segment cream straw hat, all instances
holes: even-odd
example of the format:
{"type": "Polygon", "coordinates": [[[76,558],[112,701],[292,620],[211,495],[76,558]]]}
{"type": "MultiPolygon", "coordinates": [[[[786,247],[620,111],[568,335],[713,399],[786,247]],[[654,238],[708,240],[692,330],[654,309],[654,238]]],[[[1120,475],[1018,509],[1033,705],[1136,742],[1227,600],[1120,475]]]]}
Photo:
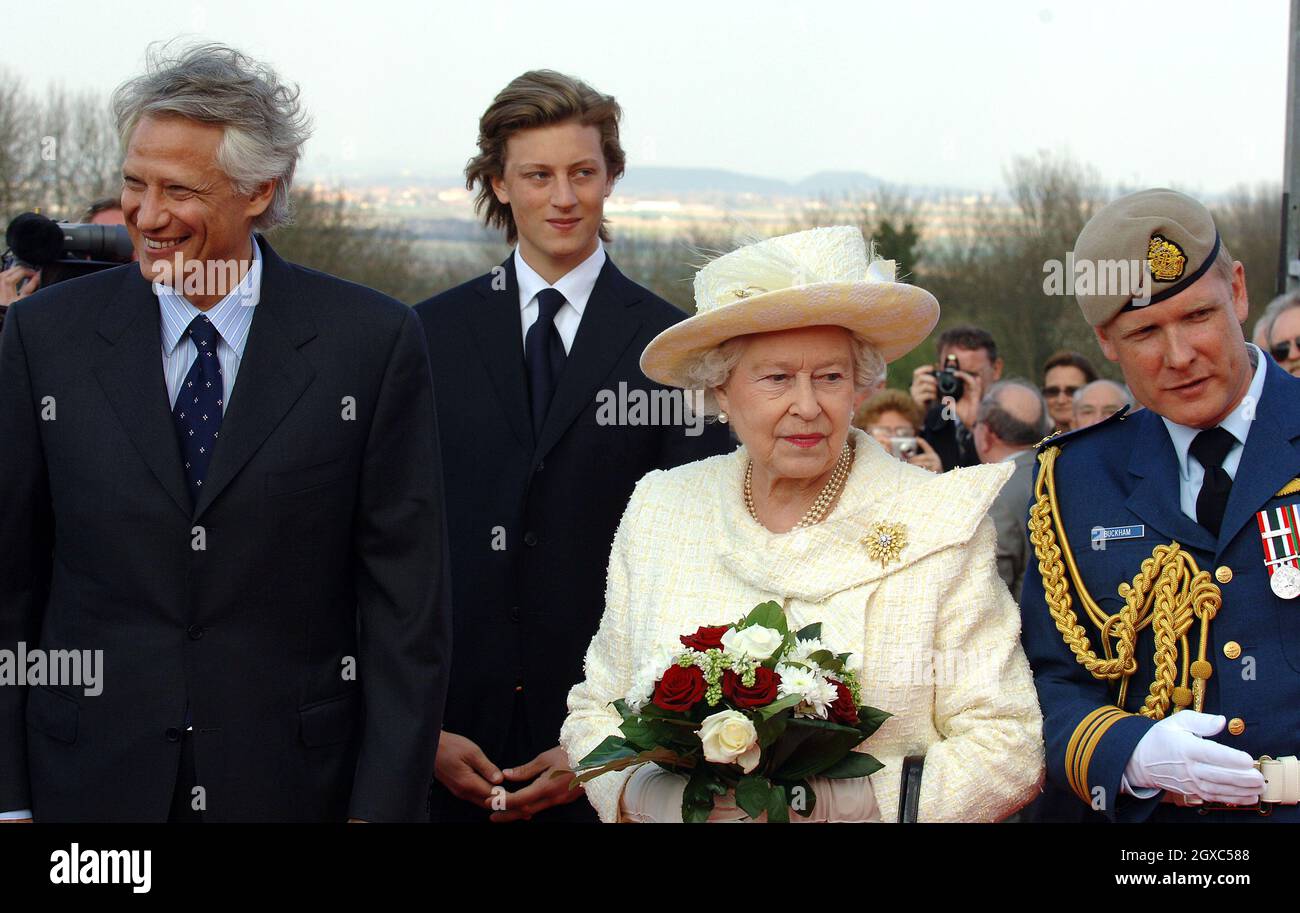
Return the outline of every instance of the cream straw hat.
{"type": "Polygon", "coordinates": [[[872,259],[860,230],[849,225],[807,230],[750,244],[714,259],[698,271],[693,284],[697,314],[661,332],[644,350],[639,364],[647,377],[670,386],[691,387],[686,368],[699,354],[737,336],[819,325],[839,325],[863,337],[890,363],[910,351],[929,335],[939,319],[939,305],[934,296],[919,287],[895,281],[895,261],[872,259]]]}

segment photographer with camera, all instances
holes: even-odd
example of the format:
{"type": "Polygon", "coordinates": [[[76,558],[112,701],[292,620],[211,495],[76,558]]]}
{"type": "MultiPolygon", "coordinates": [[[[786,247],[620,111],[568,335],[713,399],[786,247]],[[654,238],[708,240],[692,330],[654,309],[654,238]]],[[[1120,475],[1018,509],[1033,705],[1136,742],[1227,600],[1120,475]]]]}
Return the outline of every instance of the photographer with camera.
{"type": "MultiPolygon", "coordinates": [[[[41,287],[42,271],[38,265],[32,265],[16,257],[7,259],[4,268],[0,270],[0,327],[2,327],[5,312],[11,304],[34,293],[41,287]]],[[[120,197],[107,197],[92,202],[80,216],[78,225],[125,226],[120,197]]],[[[109,248],[102,244],[98,246],[89,246],[80,255],[88,261],[104,255],[109,248]]],[[[126,248],[110,253],[113,263],[126,254],[126,248]]],[[[68,256],[61,247],[55,257],[68,256]]],[[[19,224],[25,217],[19,217],[10,225],[19,224]]],[[[130,259],[135,259],[134,253],[130,251],[130,259]]],[[[50,245],[55,243],[51,234],[50,245]]],[[[36,220],[26,219],[29,224],[36,220]]],[[[48,223],[55,226],[61,223],[48,223]]],[[[46,226],[45,231],[52,231],[46,226]]]]}
{"type": "Polygon", "coordinates": [[[1002,377],[1003,363],[997,352],[997,345],[991,334],[981,328],[967,325],[951,328],[940,335],[937,342],[938,360],[937,365],[924,365],[914,370],[910,395],[924,414],[920,437],[928,443],[942,463],[944,470],[960,466],[975,466],[981,463],[971,433],[983,393],[1002,377]]]}
{"type": "Polygon", "coordinates": [[[896,458],[937,473],[943,472],[943,464],[931,446],[917,433],[924,415],[907,393],[893,389],[882,389],[867,400],[858,411],[853,420],[854,426],[870,434],[896,458]]]}

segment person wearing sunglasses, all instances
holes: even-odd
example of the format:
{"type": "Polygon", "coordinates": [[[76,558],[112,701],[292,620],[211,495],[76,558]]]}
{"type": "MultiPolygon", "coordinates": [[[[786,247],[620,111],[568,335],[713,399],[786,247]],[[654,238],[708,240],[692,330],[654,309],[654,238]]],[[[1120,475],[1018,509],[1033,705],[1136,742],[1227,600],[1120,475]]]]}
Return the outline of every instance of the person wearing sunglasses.
{"type": "Polygon", "coordinates": [[[1267,351],[1279,365],[1294,376],[1300,376],[1300,291],[1292,291],[1274,299],[1265,310],[1262,320],[1267,328],[1267,351]]]}
{"type": "Polygon", "coordinates": [[[1097,370],[1086,357],[1079,353],[1061,349],[1049,357],[1043,367],[1043,383],[1041,391],[1047,403],[1054,430],[1063,432],[1074,429],[1073,403],[1075,392],[1098,379],[1097,370]]]}

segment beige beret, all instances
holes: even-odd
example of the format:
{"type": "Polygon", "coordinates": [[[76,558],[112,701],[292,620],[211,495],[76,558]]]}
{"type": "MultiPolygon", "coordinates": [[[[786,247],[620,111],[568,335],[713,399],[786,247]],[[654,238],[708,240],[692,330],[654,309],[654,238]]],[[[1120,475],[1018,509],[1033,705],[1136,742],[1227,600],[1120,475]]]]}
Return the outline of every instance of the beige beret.
{"type": "Polygon", "coordinates": [[[1087,321],[1094,326],[1104,325],[1122,311],[1148,306],[1175,295],[1199,279],[1214,264],[1221,242],[1210,212],[1198,201],[1184,194],[1168,189],[1149,189],[1124,196],[1099,209],[1080,232],[1073,253],[1075,295],[1087,321]],[[1125,264],[1133,264],[1133,270],[1123,268],[1125,264]]]}

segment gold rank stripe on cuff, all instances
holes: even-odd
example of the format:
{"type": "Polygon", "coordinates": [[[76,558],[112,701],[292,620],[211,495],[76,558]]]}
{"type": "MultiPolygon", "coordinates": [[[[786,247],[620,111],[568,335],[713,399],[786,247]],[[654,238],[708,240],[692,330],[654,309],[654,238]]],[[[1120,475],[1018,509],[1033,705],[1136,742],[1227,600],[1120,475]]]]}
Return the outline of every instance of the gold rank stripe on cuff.
{"type": "Polygon", "coordinates": [[[1103,735],[1119,720],[1132,715],[1114,706],[1103,706],[1089,713],[1077,726],[1067,746],[1065,761],[1065,771],[1070,788],[1086,803],[1092,802],[1087,779],[1087,773],[1091,758],[1103,735]]]}

